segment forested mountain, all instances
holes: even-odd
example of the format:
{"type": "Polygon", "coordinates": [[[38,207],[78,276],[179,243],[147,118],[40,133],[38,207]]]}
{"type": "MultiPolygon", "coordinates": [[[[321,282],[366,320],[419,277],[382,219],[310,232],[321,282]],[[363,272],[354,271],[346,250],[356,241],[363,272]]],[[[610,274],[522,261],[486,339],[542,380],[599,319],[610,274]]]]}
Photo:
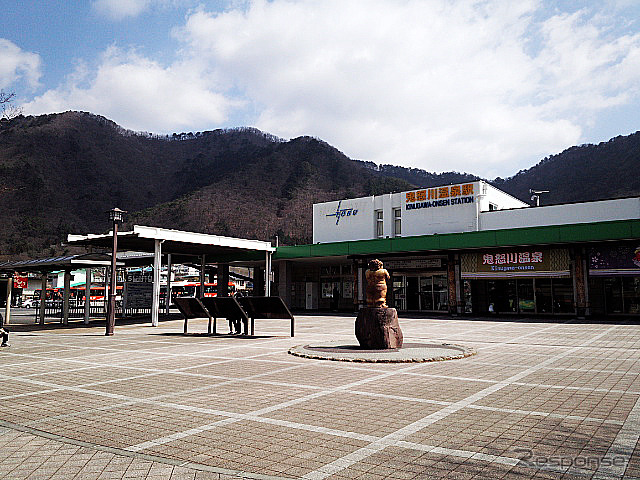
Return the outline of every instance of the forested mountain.
{"type": "MultiPolygon", "coordinates": [[[[2,228],[0,232],[0,258],[51,254],[68,233],[97,233],[109,230],[107,211],[115,206],[129,211],[127,222],[217,234],[269,240],[278,235],[282,243],[305,243],[311,240],[312,204],[316,202],[410,189],[414,186],[432,186],[474,180],[478,177],[466,173],[450,172],[438,174],[415,169],[352,160],[325,142],[311,137],[302,137],[286,141],[250,128],[176,134],[165,136],[131,132],[100,116],[78,111],[0,121],[0,193],[2,228]]],[[[526,201],[530,198],[529,188],[551,190],[543,199],[545,203],[586,200],[640,194],[640,181],[634,174],[640,165],[640,133],[596,145],[574,147],[508,179],[494,179],[494,185],[526,201]]]]}
{"type": "Polygon", "coordinates": [[[498,178],[492,181],[494,185],[526,201],[530,199],[529,188],[550,191],[542,197],[543,204],[551,204],[603,199],[640,195],[640,176],[635,174],[640,170],[640,131],[628,136],[618,136],[608,141],[593,145],[589,144],[572,147],[559,154],[548,157],[529,169],[518,172],[515,176],[505,179],[498,178]]]}
{"type": "Polygon", "coordinates": [[[102,117],[80,111],[34,117],[20,117],[0,124],[0,201],[2,205],[0,239],[0,255],[14,257],[19,254],[54,254],[48,248],[66,238],[67,233],[105,232],[109,229],[107,211],[115,206],[129,211],[128,222],[250,238],[271,239],[277,234],[285,242],[306,242],[311,240],[312,203],[337,198],[374,194],[411,188],[407,182],[385,176],[351,160],[325,142],[308,137],[285,141],[251,128],[158,136],[127,131],[102,117]]]}
{"type": "MultiPolygon", "coordinates": [[[[559,154],[547,157],[529,169],[520,171],[516,175],[506,178],[486,179],[497,187],[526,202],[530,202],[530,189],[550,191],[542,196],[542,204],[553,204],[624,197],[640,195],[640,177],[634,174],[640,169],[640,131],[628,136],[619,136],[596,145],[588,144],[572,147],[559,154]]],[[[423,187],[476,180],[480,177],[465,173],[451,172],[437,174],[419,169],[385,165],[378,166],[366,161],[370,168],[376,168],[381,174],[403,179],[412,184],[423,187]]]]}

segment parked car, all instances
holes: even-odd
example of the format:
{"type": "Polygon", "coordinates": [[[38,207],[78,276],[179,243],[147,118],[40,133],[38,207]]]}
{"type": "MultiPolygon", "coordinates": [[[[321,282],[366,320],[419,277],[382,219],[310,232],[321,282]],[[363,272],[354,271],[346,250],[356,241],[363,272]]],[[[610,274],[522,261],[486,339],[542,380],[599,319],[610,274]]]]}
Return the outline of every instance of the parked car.
{"type": "Polygon", "coordinates": [[[22,307],[25,308],[38,308],[39,304],[39,301],[36,299],[28,298],[22,302],[22,307]]]}

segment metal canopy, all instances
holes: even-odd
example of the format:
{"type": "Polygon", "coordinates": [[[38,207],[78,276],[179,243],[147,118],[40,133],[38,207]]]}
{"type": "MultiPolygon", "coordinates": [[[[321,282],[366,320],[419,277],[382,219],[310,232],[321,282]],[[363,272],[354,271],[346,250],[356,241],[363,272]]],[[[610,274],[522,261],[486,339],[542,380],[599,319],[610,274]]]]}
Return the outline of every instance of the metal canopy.
{"type": "MultiPolygon", "coordinates": [[[[275,248],[268,242],[220,236],[207,234],[144,226],[134,225],[131,231],[118,232],[118,249],[142,252],[154,252],[156,240],[162,241],[162,253],[195,256],[206,255],[207,258],[213,261],[218,257],[222,257],[227,261],[235,256],[241,261],[246,253],[274,252],[275,248]]],[[[111,248],[113,241],[113,232],[106,234],[68,235],[68,244],[79,245],[107,248],[111,248]]]]}
{"type": "MultiPolygon", "coordinates": [[[[153,227],[134,225],[131,231],[116,232],[118,249],[122,251],[153,252],[153,284],[151,314],[151,322],[154,327],[158,325],[160,302],[160,274],[162,254],[170,254],[172,258],[171,263],[176,260],[180,263],[186,263],[180,257],[200,257],[200,287],[203,295],[205,280],[205,267],[207,263],[226,264],[237,261],[257,261],[262,256],[265,266],[265,296],[270,296],[271,257],[275,249],[270,242],[259,241],[153,227]]],[[[107,234],[68,235],[68,244],[98,247],[107,249],[112,246],[114,231],[107,234]]]]}
{"type": "Polygon", "coordinates": [[[39,259],[5,262],[0,264],[0,271],[17,271],[21,272],[36,271],[48,271],[68,268],[75,269],[99,267],[109,266],[111,262],[111,256],[99,253],[90,253],[87,254],[63,256],[39,259]]]}

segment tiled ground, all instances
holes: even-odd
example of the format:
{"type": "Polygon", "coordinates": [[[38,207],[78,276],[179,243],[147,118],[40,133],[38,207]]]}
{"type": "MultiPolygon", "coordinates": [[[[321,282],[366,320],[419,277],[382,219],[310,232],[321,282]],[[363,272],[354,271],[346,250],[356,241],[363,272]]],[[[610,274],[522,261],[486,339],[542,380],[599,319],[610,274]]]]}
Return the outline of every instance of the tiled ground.
{"type": "MultiPolygon", "coordinates": [[[[479,354],[462,360],[419,364],[359,364],[306,359],[286,354],[290,346],[338,340],[354,345],[353,316],[297,316],[295,338],[288,338],[288,321],[257,321],[257,338],[181,334],[182,322],[168,320],[155,329],[147,325],[118,326],[114,337],[104,337],[102,326],[17,331],[11,334],[11,347],[0,351],[0,479],[108,479],[115,478],[174,479],[271,478],[340,479],[417,479],[640,478],[640,326],[630,323],[531,322],[524,319],[498,322],[479,319],[400,319],[406,342],[439,341],[473,346],[479,354]]],[[[192,322],[191,331],[207,331],[204,322],[192,322]]]]}

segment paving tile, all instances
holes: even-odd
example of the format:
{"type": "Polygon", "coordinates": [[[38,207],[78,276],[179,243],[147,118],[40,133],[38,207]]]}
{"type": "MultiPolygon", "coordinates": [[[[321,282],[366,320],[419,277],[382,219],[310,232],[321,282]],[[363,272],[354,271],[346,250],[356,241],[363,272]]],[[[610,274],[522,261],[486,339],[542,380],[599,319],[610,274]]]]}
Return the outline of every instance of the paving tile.
{"type": "Polygon", "coordinates": [[[233,413],[246,413],[276,405],[307,396],[310,392],[305,388],[280,386],[274,387],[273,385],[238,381],[228,384],[217,385],[195,392],[174,395],[165,400],[177,404],[222,410],[233,413]]]}
{"type": "Polygon", "coordinates": [[[182,336],[182,321],[168,321],[153,329],[137,324],[118,325],[116,335],[106,338],[99,326],[12,332],[12,348],[0,352],[2,412],[0,416],[0,478],[195,480],[240,478],[255,474],[294,479],[309,474],[316,478],[354,479],[481,478],[528,479],[589,478],[613,447],[623,450],[627,478],[640,477],[636,427],[640,402],[640,333],[635,325],[560,322],[490,321],[484,319],[400,318],[406,340],[419,341],[440,339],[477,348],[478,355],[463,360],[425,364],[360,364],[309,360],[286,354],[290,346],[332,340],[355,344],[351,316],[297,316],[297,337],[288,338],[288,321],[255,322],[259,337],[205,336],[206,321],[191,322],[194,334],[182,336]]]}

